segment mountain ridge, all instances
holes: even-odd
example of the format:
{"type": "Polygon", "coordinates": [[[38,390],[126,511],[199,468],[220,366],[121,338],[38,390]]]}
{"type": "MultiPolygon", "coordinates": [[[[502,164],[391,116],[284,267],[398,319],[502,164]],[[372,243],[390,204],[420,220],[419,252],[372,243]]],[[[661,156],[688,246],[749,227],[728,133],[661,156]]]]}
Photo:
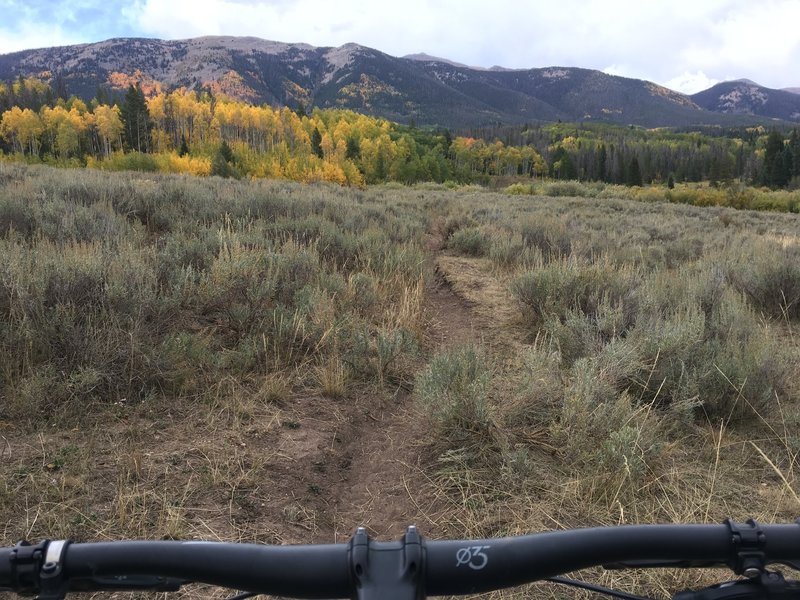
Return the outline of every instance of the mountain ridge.
{"type": "Polygon", "coordinates": [[[719,83],[706,90],[690,96],[694,102],[706,110],[726,114],[763,116],[781,119],[787,121],[800,122],[800,96],[787,90],[780,90],[767,88],[747,79],[719,83]]]}
{"type": "Polygon", "coordinates": [[[647,81],[610,75],[599,71],[574,67],[552,67],[525,69],[477,68],[425,54],[396,57],[352,42],[338,47],[317,47],[303,43],[277,42],[254,37],[209,36],[180,40],[160,40],[148,38],[115,38],[95,43],[26,50],[0,56],[0,80],[11,80],[21,75],[61,79],[69,92],[90,100],[102,86],[119,92],[135,81],[152,93],[176,88],[205,89],[252,102],[295,107],[345,108],[396,121],[457,128],[556,120],[596,120],[651,127],[702,124],[723,125],[779,118],[800,121],[800,96],[747,83],[740,85],[755,86],[754,96],[779,94],[776,103],[763,102],[751,109],[716,105],[703,93],[688,96],[647,81]],[[770,114],[766,107],[780,106],[780,115],[770,114]]]}

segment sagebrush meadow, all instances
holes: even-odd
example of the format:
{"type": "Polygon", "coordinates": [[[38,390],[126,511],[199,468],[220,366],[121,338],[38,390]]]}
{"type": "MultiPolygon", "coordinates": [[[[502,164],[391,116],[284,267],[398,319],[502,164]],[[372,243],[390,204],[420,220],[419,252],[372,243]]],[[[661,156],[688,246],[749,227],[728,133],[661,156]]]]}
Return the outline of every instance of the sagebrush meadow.
{"type": "MultiPolygon", "coordinates": [[[[645,522],[717,522],[726,517],[790,521],[799,508],[795,464],[800,451],[797,325],[800,318],[800,216],[619,197],[639,194],[615,186],[529,187],[516,194],[458,185],[375,186],[364,190],[331,185],[74,170],[0,162],[0,518],[4,546],[23,538],[119,539],[129,537],[297,542],[340,541],[362,522],[381,537],[415,522],[430,537],[494,536],[582,525],[645,522]]],[[[596,572],[592,576],[651,593],[688,584],[703,573],[627,575],[596,572]]],[[[524,597],[520,590],[496,597],[524,597]]]]}

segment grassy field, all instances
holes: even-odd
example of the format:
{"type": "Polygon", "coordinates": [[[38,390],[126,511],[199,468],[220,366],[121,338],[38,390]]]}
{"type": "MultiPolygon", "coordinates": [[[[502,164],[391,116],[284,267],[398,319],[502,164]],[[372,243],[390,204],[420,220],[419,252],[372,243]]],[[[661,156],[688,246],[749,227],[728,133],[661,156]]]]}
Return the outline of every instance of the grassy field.
{"type": "MultiPolygon", "coordinates": [[[[360,523],[380,538],[393,537],[413,522],[429,537],[495,536],[575,526],[644,522],[718,522],[728,517],[790,522],[799,511],[796,459],[800,451],[797,324],[800,317],[800,216],[620,199],[491,193],[477,187],[385,186],[359,190],[331,186],[61,170],[0,162],[0,544],[29,539],[196,538],[280,543],[344,541],[360,523]]],[[[708,580],[708,573],[596,573],[585,577],[650,594],[708,580]]],[[[214,593],[195,587],[193,596],[214,593]]]]}

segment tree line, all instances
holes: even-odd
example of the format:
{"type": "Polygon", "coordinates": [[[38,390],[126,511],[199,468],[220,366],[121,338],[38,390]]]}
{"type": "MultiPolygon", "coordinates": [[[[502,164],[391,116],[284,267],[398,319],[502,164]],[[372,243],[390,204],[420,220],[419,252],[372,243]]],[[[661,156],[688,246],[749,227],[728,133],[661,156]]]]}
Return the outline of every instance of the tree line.
{"type": "Polygon", "coordinates": [[[605,124],[550,124],[476,129],[458,133],[405,126],[344,110],[292,110],[287,107],[256,106],[214,94],[209,90],[175,90],[146,97],[141,88],[132,84],[122,96],[102,89],[90,103],[66,95],[65,85],[56,80],[55,87],[34,78],[21,78],[0,85],[0,150],[29,159],[68,161],[104,168],[158,169],[207,175],[271,177],[308,181],[323,180],[346,184],[431,181],[487,182],[492,177],[549,177],[554,179],[596,181],[634,186],[709,181],[715,185],[736,181],[775,188],[800,187],[800,138],[796,129],[789,133],[757,127],[726,131],[717,129],[698,131],[649,130],[605,124]]]}
{"type": "Polygon", "coordinates": [[[574,179],[628,185],[679,182],[709,182],[714,185],[736,182],[773,188],[800,188],[798,157],[800,157],[800,137],[796,129],[791,131],[776,129],[769,131],[762,127],[723,128],[712,126],[698,127],[694,130],[648,129],[599,123],[574,124],[559,123],[472,129],[470,135],[488,140],[501,138],[506,144],[531,145],[539,151],[549,166],[548,176],[559,179],[574,179]]]}

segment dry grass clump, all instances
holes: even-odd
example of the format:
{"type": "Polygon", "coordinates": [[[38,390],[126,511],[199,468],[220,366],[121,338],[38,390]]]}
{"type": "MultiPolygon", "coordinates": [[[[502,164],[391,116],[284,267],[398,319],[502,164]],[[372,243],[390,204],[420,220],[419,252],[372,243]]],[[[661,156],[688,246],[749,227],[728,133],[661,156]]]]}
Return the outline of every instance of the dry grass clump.
{"type": "Polygon", "coordinates": [[[468,444],[475,438],[487,437],[492,427],[491,413],[487,395],[491,374],[486,365],[486,359],[473,347],[462,347],[437,353],[431,360],[426,368],[419,373],[415,382],[415,390],[419,403],[436,424],[439,434],[456,446],[468,444]]]}
{"type": "Polygon", "coordinates": [[[744,293],[755,309],[772,318],[791,320],[800,319],[800,248],[792,243],[784,245],[777,241],[766,240],[748,248],[739,256],[732,259],[728,267],[729,277],[734,286],[744,293]]]}

